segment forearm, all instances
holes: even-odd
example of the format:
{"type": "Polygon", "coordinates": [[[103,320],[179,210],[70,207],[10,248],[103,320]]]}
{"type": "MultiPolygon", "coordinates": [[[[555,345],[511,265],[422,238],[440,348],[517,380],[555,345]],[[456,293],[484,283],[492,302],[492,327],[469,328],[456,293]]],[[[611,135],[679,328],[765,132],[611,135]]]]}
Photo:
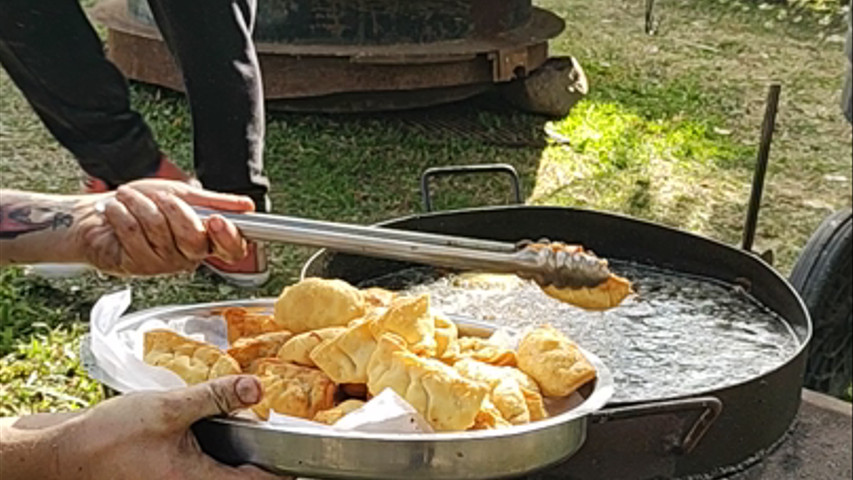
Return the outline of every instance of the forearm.
{"type": "Polygon", "coordinates": [[[0,418],[0,468],[3,480],[34,479],[54,480],[76,478],[72,467],[80,462],[83,452],[78,446],[86,439],[73,440],[80,428],[80,412],[69,413],[43,414],[18,418],[0,418]]]}
{"type": "Polygon", "coordinates": [[[38,263],[48,262],[63,263],[84,262],[79,239],[74,238],[74,225],[83,220],[85,216],[91,215],[91,209],[83,208],[85,202],[81,196],[50,195],[10,190],[0,190],[0,265],[38,263]]]}

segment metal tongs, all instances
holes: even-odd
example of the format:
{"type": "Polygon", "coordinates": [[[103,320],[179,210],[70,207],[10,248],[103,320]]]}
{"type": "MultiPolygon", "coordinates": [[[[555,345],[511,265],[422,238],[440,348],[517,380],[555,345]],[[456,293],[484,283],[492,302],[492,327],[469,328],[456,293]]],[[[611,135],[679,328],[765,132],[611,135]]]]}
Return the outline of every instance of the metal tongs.
{"type": "Polygon", "coordinates": [[[605,282],[611,275],[606,261],[596,257],[581,248],[542,240],[537,243],[526,241],[516,244],[371,226],[312,220],[287,216],[252,213],[242,214],[194,208],[202,219],[218,214],[234,223],[245,237],[253,240],[275,242],[330,249],[339,252],[425,264],[454,269],[513,274],[536,281],[543,288],[552,285],[561,288],[593,288],[605,282]]]}

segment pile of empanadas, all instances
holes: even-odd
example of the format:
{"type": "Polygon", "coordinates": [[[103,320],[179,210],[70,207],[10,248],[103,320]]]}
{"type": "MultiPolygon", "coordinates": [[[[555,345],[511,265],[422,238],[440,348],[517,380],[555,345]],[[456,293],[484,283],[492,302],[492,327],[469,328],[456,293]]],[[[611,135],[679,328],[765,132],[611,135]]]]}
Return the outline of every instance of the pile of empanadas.
{"type": "Polygon", "coordinates": [[[244,372],[259,376],[265,388],[263,400],[252,409],[262,419],[268,418],[271,411],[331,425],[389,387],[413,406],[437,432],[503,428],[546,419],[545,397],[566,397],[597,376],[594,368],[574,343],[549,325],[535,329],[522,339],[516,351],[478,337],[461,336],[453,321],[431,312],[429,295],[404,296],[376,288],[360,290],[343,281],[310,278],[286,288],[276,302],[273,316],[252,309],[232,308],[224,310],[230,348],[225,352],[211,345],[185,338],[171,331],[157,330],[145,333],[145,362],[172,370],[191,384],[222,376],[244,372]]]}

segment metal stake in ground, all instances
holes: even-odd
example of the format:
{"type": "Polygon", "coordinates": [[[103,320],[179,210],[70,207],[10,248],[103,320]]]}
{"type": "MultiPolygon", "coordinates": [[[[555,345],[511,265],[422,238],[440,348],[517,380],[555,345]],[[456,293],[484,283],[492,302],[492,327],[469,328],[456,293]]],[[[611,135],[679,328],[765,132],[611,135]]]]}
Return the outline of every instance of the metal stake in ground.
{"type": "Polygon", "coordinates": [[[749,251],[753,248],[756,232],[759,211],[762,197],[773,134],[775,129],[776,117],[781,90],[781,84],[772,84],[769,89],[758,154],[757,163],[754,176],[749,208],[744,231],[743,244],[743,249],[749,251]]]}

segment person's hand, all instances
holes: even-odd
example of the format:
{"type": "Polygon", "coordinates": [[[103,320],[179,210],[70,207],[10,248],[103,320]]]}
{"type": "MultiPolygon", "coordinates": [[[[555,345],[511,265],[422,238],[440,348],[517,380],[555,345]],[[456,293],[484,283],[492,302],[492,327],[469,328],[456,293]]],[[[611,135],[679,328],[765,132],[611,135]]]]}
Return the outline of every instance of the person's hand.
{"type": "Polygon", "coordinates": [[[271,480],[280,478],[252,466],[230,467],[219,463],[202,452],[190,428],[193,423],[205,417],[226,414],[256,404],[262,396],[262,387],[255,377],[242,375],[225,377],[184,389],[163,393],[146,393],[132,394],[111,399],[100,404],[76,419],[76,429],[69,431],[67,441],[78,445],[84,451],[77,457],[77,464],[67,465],[68,478],[126,480],[149,480],[158,479],[181,480],[271,480]]]}
{"type": "Polygon", "coordinates": [[[78,208],[84,210],[83,220],[74,225],[74,238],[82,257],[101,271],[114,274],[149,276],[191,270],[211,254],[229,262],[238,261],[246,256],[246,244],[235,225],[216,214],[205,221],[200,220],[189,205],[228,211],[244,212],[254,210],[254,203],[247,197],[211,192],[180,182],[161,180],[141,180],[119,187],[116,192],[101,196],[85,197],[78,208]],[[103,205],[103,213],[95,211],[98,204],[103,205]]]}

